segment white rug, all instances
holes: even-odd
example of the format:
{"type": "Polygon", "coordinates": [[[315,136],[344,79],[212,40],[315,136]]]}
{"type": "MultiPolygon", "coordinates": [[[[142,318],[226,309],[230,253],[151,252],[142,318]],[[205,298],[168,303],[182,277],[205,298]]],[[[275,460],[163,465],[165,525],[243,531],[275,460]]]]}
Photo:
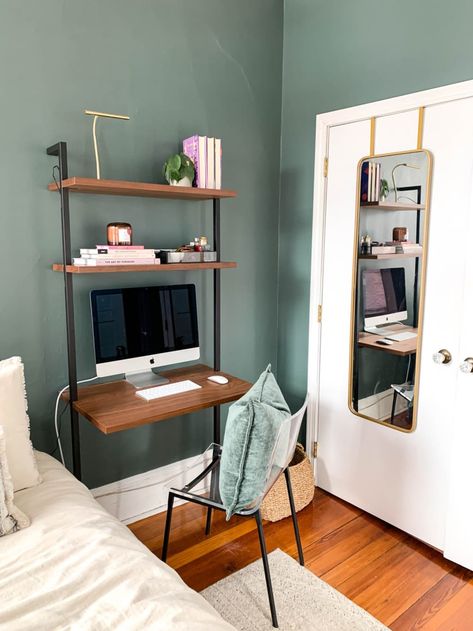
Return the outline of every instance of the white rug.
{"type": "MultiPolygon", "coordinates": [[[[280,631],[387,631],[386,627],[361,608],[302,566],[296,561],[279,549],[268,555],[280,631]]],[[[240,631],[269,631],[272,627],[262,562],[259,560],[230,576],[220,581],[201,592],[206,599],[225,619],[240,631]]]]}

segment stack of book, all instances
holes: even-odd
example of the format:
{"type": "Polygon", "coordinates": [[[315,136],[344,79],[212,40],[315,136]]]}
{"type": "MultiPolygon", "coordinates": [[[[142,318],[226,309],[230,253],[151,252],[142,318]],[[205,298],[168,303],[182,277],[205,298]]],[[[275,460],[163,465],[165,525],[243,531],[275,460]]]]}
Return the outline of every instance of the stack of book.
{"type": "Polygon", "coordinates": [[[414,255],[415,254],[422,255],[423,250],[421,244],[408,242],[402,242],[396,245],[396,253],[403,254],[410,254],[414,255]]]}
{"type": "Polygon", "coordinates": [[[396,252],[396,246],[393,245],[379,244],[374,245],[373,243],[371,250],[371,254],[375,255],[390,254],[395,254],[396,252]]]}
{"type": "Polygon", "coordinates": [[[221,139],[195,135],[188,138],[183,141],[183,152],[194,162],[195,171],[194,186],[201,188],[221,189],[222,185],[222,144],[221,139]]]}
{"type": "Polygon", "coordinates": [[[99,266],[106,265],[110,266],[119,265],[149,265],[160,264],[160,260],[156,258],[154,249],[145,249],[143,245],[120,246],[98,245],[94,248],[80,248],[80,257],[73,259],[73,264],[79,266],[99,266]]]}
{"type": "Polygon", "coordinates": [[[361,172],[360,195],[360,203],[375,203],[379,202],[381,167],[380,163],[365,161],[362,165],[361,172]]]}

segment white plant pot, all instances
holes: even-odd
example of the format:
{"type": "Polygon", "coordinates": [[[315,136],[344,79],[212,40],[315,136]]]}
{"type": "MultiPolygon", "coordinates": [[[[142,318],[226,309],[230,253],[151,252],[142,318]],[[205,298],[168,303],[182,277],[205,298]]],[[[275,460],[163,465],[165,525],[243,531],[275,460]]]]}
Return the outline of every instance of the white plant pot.
{"type": "Polygon", "coordinates": [[[192,187],[192,183],[190,179],[188,177],[184,177],[184,178],[178,181],[176,180],[171,180],[170,183],[171,186],[186,187],[192,187]]]}

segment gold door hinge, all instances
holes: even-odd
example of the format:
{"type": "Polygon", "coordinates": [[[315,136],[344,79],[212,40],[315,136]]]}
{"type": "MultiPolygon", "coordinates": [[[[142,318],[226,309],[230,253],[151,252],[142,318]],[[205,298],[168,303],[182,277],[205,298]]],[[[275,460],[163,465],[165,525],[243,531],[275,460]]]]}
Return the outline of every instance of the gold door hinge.
{"type": "Polygon", "coordinates": [[[323,170],[324,177],[327,177],[328,175],[328,166],[329,162],[328,157],[325,157],[324,160],[324,172],[323,170]]]}
{"type": "Polygon", "coordinates": [[[319,324],[322,320],[322,306],[320,303],[317,308],[317,322],[319,322],[319,324]]]}
{"type": "Polygon", "coordinates": [[[312,457],[315,458],[317,457],[318,447],[318,443],[314,441],[312,447],[312,457]]]}

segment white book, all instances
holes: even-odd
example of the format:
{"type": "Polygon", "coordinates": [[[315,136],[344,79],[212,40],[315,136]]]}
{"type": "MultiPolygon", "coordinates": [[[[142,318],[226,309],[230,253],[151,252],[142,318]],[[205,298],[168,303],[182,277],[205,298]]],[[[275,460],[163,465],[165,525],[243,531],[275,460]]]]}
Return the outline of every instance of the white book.
{"type": "Polygon", "coordinates": [[[220,138],[215,138],[215,189],[222,189],[222,142],[220,138]]]}
{"type": "Polygon", "coordinates": [[[116,252],[114,251],[107,253],[101,253],[89,254],[81,252],[82,258],[88,259],[92,258],[101,259],[123,259],[138,258],[143,259],[153,258],[155,255],[155,251],[148,249],[149,250],[144,250],[116,252]]]}
{"type": "Polygon", "coordinates": [[[368,188],[367,201],[370,202],[372,201],[372,163],[368,161],[368,188]]]}
{"type": "Polygon", "coordinates": [[[207,136],[198,136],[198,175],[197,186],[201,188],[207,188],[207,136]]]}
{"type": "Polygon", "coordinates": [[[215,188],[215,140],[212,136],[212,138],[207,138],[207,169],[206,188],[215,188]]]}

